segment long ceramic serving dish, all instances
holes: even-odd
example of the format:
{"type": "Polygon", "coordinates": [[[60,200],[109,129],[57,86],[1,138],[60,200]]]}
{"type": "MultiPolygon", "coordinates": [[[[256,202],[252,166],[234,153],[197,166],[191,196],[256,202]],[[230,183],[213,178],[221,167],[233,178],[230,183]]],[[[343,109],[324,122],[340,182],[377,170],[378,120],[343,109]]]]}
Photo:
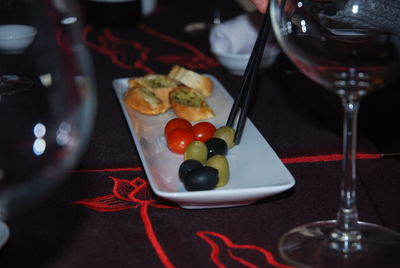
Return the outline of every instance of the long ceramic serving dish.
{"type": "MultiPolygon", "coordinates": [[[[158,116],[147,116],[137,112],[125,104],[124,95],[128,88],[129,77],[113,80],[113,86],[126,120],[141,160],[150,185],[155,194],[165,199],[178,203],[181,207],[189,209],[199,209],[237,206],[250,204],[258,200],[281,192],[290,188],[295,184],[295,180],[268,143],[251,121],[247,119],[240,145],[236,146],[229,150],[227,157],[230,167],[230,177],[228,182],[225,186],[211,190],[203,191],[187,191],[178,177],[178,170],[184,156],[173,153],[167,148],[165,138],[163,134],[165,124],[171,119],[176,117],[172,110],[158,116]]],[[[212,79],[214,86],[213,95],[206,100],[217,116],[208,121],[214,124],[217,128],[225,124],[233,101],[232,97],[214,76],[206,75],[212,79]]]]}

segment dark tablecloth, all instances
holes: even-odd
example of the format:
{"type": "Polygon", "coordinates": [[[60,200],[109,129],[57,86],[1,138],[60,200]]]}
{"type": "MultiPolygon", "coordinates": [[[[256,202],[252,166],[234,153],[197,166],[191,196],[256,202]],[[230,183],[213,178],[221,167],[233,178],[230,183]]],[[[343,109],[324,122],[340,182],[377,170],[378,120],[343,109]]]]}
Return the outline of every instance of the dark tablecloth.
{"type": "MultiPolygon", "coordinates": [[[[62,185],[44,199],[24,213],[10,220],[11,238],[0,252],[0,267],[243,267],[250,263],[257,267],[286,267],[277,250],[278,239],[289,229],[308,222],[334,218],[338,207],[341,162],[328,157],[341,153],[341,107],[337,97],[316,85],[297,71],[284,55],[280,56],[274,65],[260,72],[249,117],[285,164],[296,180],[295,188],[247,206],[215,209],[189,210],[157,198],[151,191],[126,122],[112,87],[112,81],[117,78],[143,75],[150,72],[167,73],[174,64],[179,64],[203,73],[209,73],[216,77],[232,95],[236,96],[241,79],[220,66],[209,50],[207,32],[192,34],[184,33],[183,28],[187,23],[211,19],[213,4],[222,7],[222,20],[227,19],[244,12],[232,1],[204,1],[160,0],[156,11],[142,20],[139,25],[130,27],[96,27],[88,23],[82,38],[92,53],[98,84],[98,108],[95,127],[86,152],[62,185]],[[137,193],[135,201],[116,195],[115,188],[125,193],[135,191],[144,183],[147,194],[137,193]]],[[[359,177],[357,201],[361,220],[381,224],[400,232],[400,161],[391,159],[369,158],[358,160],[359,177]]],[[[400,94],[395,84],[385,90],[364,98],[360,114],[359,153],[370,154],[400,150],[398,119],[400,94]]]]}

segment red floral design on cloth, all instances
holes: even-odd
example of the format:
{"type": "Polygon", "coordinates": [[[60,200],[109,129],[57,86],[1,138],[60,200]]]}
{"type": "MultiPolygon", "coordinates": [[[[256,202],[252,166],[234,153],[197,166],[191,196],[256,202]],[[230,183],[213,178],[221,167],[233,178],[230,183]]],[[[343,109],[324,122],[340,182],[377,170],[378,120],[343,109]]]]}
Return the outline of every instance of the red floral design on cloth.
{"type": "Polygon", "coordinates": [[[83,40],[87,46],[101,54],[108,56],[114,64],[125,70],[131,70],[136,69],[144,71],[146,73],[156,73],[148,64],[150,60],[158,61],[168,65],[175,64],[181,65],[191,69],[208,69],[213,68],[219,65],[217,61],[211,57],[207,56],[198,49],[186,42],[181,41],[162,33],[142,24],[138,28],[147,34],[156,38],[156,43],[161,40],[174,46],[182,48],[182,54],[176,55],[169,55],[157,56],[153,58],[150,57],[151,48],[144,45],[139,41],[120,38],[113,34],[111,30],[108,28],[103,29],[102,34],[89,38],[93,28],[92,25],[85,27],[83,34],[83,40]]]}
{"type": "Polygon", "coordinates": [[[156,59],[166,64],[179,64],[191,69],[207,69],[215,67],[219,65],[217,61],[212,58],[205,55],[200,50],[193,46],[185,42],[180,41],[173,38],[167,35],[157,31],[145,25],[141,24],[138,29],[140,29],[148,34],[158,38],[167,42],[171,44],[182,48],[186,50],[186,54],[172,55],[160,56],[156,57],[156,59]]]}
{"type": "Polygon", "coordinates": [[[110,178],[114,181],[113,194],[77,201],[73,204],[80,204],[97,211],[104,212],[109,212],[118,211],[126,209],[140,208],[140,213],[145,229],[146,234],[160,259],[165,267],[174,267],[162,247],[157,238],[148,214],[148,209],[150,206],[158,208],[173,208],[177,209],[178,208],[157,203],[156,199],[152,198],[152,195],[147,183],[143,178],[137,177],[131,181],[129,180],[117,178],[111,176],[110,178]]]}
{"type": "MultiPolygon", "coordinates": [[[[123,179],[110,176],[108,178],[112,179],[114,183],[113,189],[111,194],[90,198],[80,200],[73,203],[83,205],[98,212],[110,212],[123,210],[140,208],[140,215],[145,228],[145,232],[163,265],[168,268],[175,267],[163,249],[157,237],[148,213],[148,207],[178,209],[178,207],[170,206],[162,204],[162,199],[154,198],[150,189],[147,181],[137,176],[132,180],[123,179]]],[[[213,239],[218,238],[224,242],[230,258],[246,267],[259,267],[251,262],[251,260],[246,260],[234,254],[232,250],[253,250],[258,252],[265,257],[266,262],[274,267],[285,268],[291,267],[278,263],[274,258],[271,252],[263,248],[253,245],[244,245],[234,244],[230,239],[223,235],[215,232],[204,231],[200,231],[196,234],[209,244],[212,249],[210,257],[216,266],[220,268],[226,267],[220,259],[219,254],[222,250],[213,239]]],[[[100,172],[141,171],[142,167],[133,167],[129,168],[104,169],[92,170],[81,170],[77,172],[100,172]]]]}
{"type": "Polygon", "coordinates": [[[254,251],[260,253],[264,258],[266,262],[262,267],[268,267],[289,268],[293,267],[287,265],[278,263],[274,258],[271,252],[260,247],[254,245],[244,244],[235,244],[227,237],[215,232],[200,231],[196,234],[211,246],[211,258],[215,265],[220,268],[224,268],[228,266],[223,264],[220,258],[220,254],[222,250],[220,246],[218,246],[216,239],[221,239],[223,242],[226,250],[230,258],[246,267],[255,268],[260,266],[253,263],[249,260],[248,260],[238,256],[240,255],[233,252],[240,253],[240,251],[254,251]]]}
{"type": "Polygon", "coordinates": [[[102,34],[96,37],[96,41],[89,41],[88,37],[91,32],[93,27],[90,25],[84,28],[83,35],[83,39],[86,45],[90,48],[96,51],[101,54],[108,56],[114,64],[125,70],[140,69],[147,73],[156,73],[144,63],[149,59],[148,55],[150,51],[149,47],[142,46],[139,42],[135,41],[122,39],[118,38],[112,34],[111,30],[107,28],[103,30],[102,34]]]}
{"type": "MultiPolygon", "coordinates": [[[[337,161],[341,161],[343,158],[343,154],[325,154],[323,155],[317,155],[301,156],[297,157],[281,158],[281,160],[284,164],[299,163],[323,162],[337,161]]],[[[380,154],[362,153],[357,153],[356,156],[357,159],[379,159],[382,157],[380,154]]]]}

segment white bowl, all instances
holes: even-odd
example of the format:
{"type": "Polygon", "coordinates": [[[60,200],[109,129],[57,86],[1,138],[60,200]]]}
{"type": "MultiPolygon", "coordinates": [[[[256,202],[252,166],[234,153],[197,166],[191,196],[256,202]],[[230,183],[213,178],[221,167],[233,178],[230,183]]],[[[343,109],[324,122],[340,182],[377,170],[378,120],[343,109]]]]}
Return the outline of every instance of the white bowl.
{"type": "MultiPolygon", "coordinates": [[[[211,50],[216,57],[220,64],[229,70],[232,74],[239,75],[243,75],[247,66],[250,56],[250,54],[235,54],[211,50]]],[[[259,69],[261,69],[269,66],[275,61],[281,50],[277,47],[266,47],[263,56],[261,60],[259,69]]]]}
{"type": "Polygon", "coordinates": [[[10,24],[8,25],[0,25],[0,52],[4,54],[15,54],[23,52],[27,48],[31,45],[37,32],[36,28],[26,25],[10,24]]]}

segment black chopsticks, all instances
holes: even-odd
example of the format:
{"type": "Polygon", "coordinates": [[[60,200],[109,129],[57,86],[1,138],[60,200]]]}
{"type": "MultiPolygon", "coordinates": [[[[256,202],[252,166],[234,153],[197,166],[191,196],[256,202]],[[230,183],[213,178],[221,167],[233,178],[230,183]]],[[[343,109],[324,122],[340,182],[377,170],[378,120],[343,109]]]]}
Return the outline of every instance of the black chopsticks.
{"type": "Polygon", "coordinates": [[[251,99],[254,88],[255,77],[258,71],[270,29],[270,18],[269,11],[268,8],[265,14],[255,43],[252,52],[245,70],[238,95],[235,99],[230,112],[226,125],[232,128],[240,107],[241,108],[236,130],[235,133],[234,142],[236,145],[240,143],[241,138],[247,117],[247,113],[249,108],[249,104],[251,99]]]}

